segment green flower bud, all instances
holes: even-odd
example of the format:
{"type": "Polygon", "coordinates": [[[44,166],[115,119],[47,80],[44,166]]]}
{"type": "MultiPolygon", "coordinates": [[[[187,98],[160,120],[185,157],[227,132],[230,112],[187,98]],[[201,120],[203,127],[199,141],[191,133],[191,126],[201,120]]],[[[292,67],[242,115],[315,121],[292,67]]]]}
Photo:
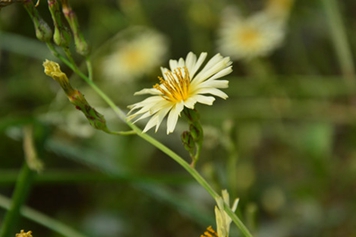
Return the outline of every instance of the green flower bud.
{"type": "Polygon", "coordinates": [[[56,0],[48,0],[48,5],[51,15],[54,25],[54,33],[53,38],[56,45],[63,47],[68,47],[71,39],[71,34],[67,27],[63,25],[61,17],[61,14],[59,2],[56,0]]]}
{"type": "Polygon", "coordinates": [[[75,13],[70,6],[68,2],[68,0],[62,0],[62,10],[65,17],[72,31],[74,39],[76,49],[77,53],[84,56],[88,56],[90,52],[90,48],[83,36],[80,30],[78,22],[75,13]]]}
{"type": "Polygon", "coordinates": [[[34,24],[36,35],[36,36],[40,41],[47,42],[51,41],[53,33],[51,28],[49,26],[42,18],[34,5],[32,1],[25,1],[23,5],[30,16],[34,24]]]}
{"type": "Polygon", "coordinates": [[[191,124],[189,128],[190,130],[191,136],[193,137],[194,141],[198,143],[202,141],[203,137],[203,131],[202,127],[198,121],[197,123],[191,124]]]}
{"type": "Polygon", "coordinates": [[[198,111],[194,109],[187,109],[186,107],[183,111],[187,118],[188,118],[189,122],[194,123],[197,121],[199,121],[200,117],[198,111]]]}
{"type": "Polygon", "coordinates": [[[192,137],[190,132],[188,131],[184,131],[181,136],[181,140],[183,144],[185,149],[191,154],[192,154],[195,148],[195,143],[193,137],[192,137]]]}

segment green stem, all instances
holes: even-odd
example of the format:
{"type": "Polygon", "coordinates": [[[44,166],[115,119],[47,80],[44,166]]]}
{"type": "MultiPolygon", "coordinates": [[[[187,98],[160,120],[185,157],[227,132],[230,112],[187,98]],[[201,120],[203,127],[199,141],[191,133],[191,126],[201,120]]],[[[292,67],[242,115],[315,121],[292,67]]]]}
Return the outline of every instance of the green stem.
{"type": "Polygon", "coordinates": [[[27,197],[30,190],[32,181],[35,173],[30,169],[25,161],[24,162],[17,180],[14,193],[12,198],[12,202],[6,215],[0,231],[0,237],[5,237],[14,236],[15,234],[13,233],[17,222],[20,216],[20,208],[24,203],[27,197]]]}
{"type": "Polygon", "coordinates": [[[352,57],[351,50],[348,43],[345,28],[342,22],[342,17],[340,13],[340,10],[338,6],[338,1],[334,0],[320,0],[323,4],[325,12],[327,16],[326,19],[328,19],[329,23],[330,30],[334,45],[340,64],[341,68],[345,81],[349,84],[354,84],[355,80],[355,74],[354,63],[352,57]]]}
{"type": "Polygon", "coordinates": [[[191,166],[194,168],[196,163],[199,159],[201,153],[202,145],[202,141],[200,142],[198,142],[196,146],[196,152],[193,159],[191,166]]]}
{"type": "Polygon", "coordinates": [[[71,64],[72,65],[77,69],[77,66],[73,57],[71,54],[71,50],[70,52],[69,48],[65,47],[62,47],[62,48],[71,64]]]}
{"type": "MultiPolygon", "coordinates": [[[[107,95],[98,88],[94,82],[90,80],[87,76],[72,65],[70,63],[67,59],[59,55],[59,58],[68,66],[78,75],[88,83],[88,85],[92,87],[113,110],[117,114],[119,118],[127,124],[136,134],[166,154],[174,160],[186,170],[215,200],[219,196],[203,177],[182,158],[174,152],[152,137],[145,133],[131,122],[127,120],[126,115],[107,95]]],[[[245,236],[249,237],[252,236],[247,229],[235,214],[230,210],[229,215],[245,236]]]]}
{"type": "MultiPolygon", "coordinates": [[[[50,229],[55,231],[60,234],[64,236],[79,237],[84,237],[84,236],[68,226],[54,219],[28,207],[24,206],[25,207],[22,207],[20,211],[22,215],[23,216],[50,229]]],[[[2,208],[9,209],[11,208],[11,200],[1,195],[0,196],[0,205],[2,208]]],[[[16,236],[14,235],[6,235],[9,236],[16,236]]]]}
{"type": "Polygon", "coordinates": [[[134,135],[137,133],[134,131],[113,131],[107,130],[109,131],[105,131],[108,133],[114,135],[134,135]]]}
{"type": "Polygon", "coordinates": [[[93,79],[93,75],[92,77],[93,73],[93,70],[91,62],[88,56],[85,61],[86,61],[86,64],[88,72],[88,77],[91,82],[93,79]]]}
{"type": "Polygon", "coordinates": [[[232,220],[244,235],[244,236],[248,237],[252,237],[252,235],[247,228],[237,216],[230,208],[225,202],[224,204],[224,208],[225,212],[229,215],[232,220]]]}
{"type": "Polygon", "coordinates": [[[208,193],[215,199],[219,196],[207,182],[196,170],[196,169],[192,168],[190,164],[188,163],[182,158],[174,152],[165,146],[161,143],[145,133],[142,133],[142,131],[134,125],[130,126],[134,131],[136,131],[138,136],[139,136],[166,154],[174,160],[179,164],[194,177],[199,184],[204,188],[205,188],[208,193]]]}

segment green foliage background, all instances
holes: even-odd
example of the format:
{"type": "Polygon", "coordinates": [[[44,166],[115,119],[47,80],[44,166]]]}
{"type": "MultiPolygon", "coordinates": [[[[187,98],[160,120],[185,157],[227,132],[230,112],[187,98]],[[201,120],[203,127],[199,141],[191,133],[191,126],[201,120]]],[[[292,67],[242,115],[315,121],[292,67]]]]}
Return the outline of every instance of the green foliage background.
{"type": "MultiPolygon", "coordinates": [[[[356,79],[353,71],[346,71],[340,43],[334,40],[337,35],[345,34],[352,60],[356,51],[356,21],[354,17],[355,2],[351,0],[339,1],[331,8],[341,16],[341,23],[326,8],[335,1],[327,0],[313,1],[297,0],[291,12],[284,44],[269,56],[247,62],[237,61],[233,64],[234,72],[228,76],[231,85],[225,92],[230,96],[227,101],[217,100],[212,107],[198,106],[206,136],[206,144],[197,168],[217,190],[228,188],[231,198],[240,197],[238,213],[255,236],[287,236],[291,237],[318,236],[356,236],[356,111],[355,107],[356,79]],[[333,32],[332,24],[342,32],[333,32]]],[[[156,237],[200,236],[209,225],[215,226],[214,213],[214,200],[178,165],[159,151],[136,136],[117,137],[96,130],[91,138],[81,138],[65,133],[52,124],[39,121],[37,116],[53,109],[53,101],[61,92],[57,84],[43,73],[42,61],[53,58],[45,45],[35,39],[32,22],[20,4],[13,4],[0,11],[0,195],[11,198],[18,173],[24,161],[21,130],[24,125],[33,124],[40,157],[45,165],[45,170],[34,178],[26,205],[77,230],[85,236],[152,236],[156,237]]],[[[76,0],[70,2],[78,16],[82,30],[92,47],[94,67],[99,48],[117,33],[132,25],[145,25],[158,30],[169,38],[170,45],[168,58],[184,57],[190,50],[196,53],[207,51],[210,56],[216,53],[214,41],[221,9],[228,4],[235,4],[247,12],[261,8],[263,1],[228,1],[148,0],[134,1],[113,1],[76,0]],[[192,11],[194,4],[207,7],[201,13],[192,11]]],[[[143,78],[133,86],[108,90],[108,94],[122,108],[138,100],[132,96],[137,89],[153,85],[160,73],[158,68],[155,72],[143,78]]],[[[166,145],[189,160],[180,142],[179,132],[186,128],[183,121],[178,127],[176,133],[166,136],[164,129],[151,134],[166,145]]],[[[32,230],[35,237],[60,235],[29,218],[21,218],[16,229],[32,230]]],[[[93,104],[102,105],[103,101],[92,95],[78,77],[73,76],[70,81],[78,88],[88,91],[86,98],[93,104]]],[[[38,10],[51,23],[46,1],[41,1],[38,10]]],[[[111,122],[109,126],[119,129],[127,129],[121,122],[111,122]]],[[[3,207],[0,211],[0,225],[7,211],[3,207]]],[[[235,226],[230,236],[239,236],[235,226]]],[[[70,77],[71,70],[63,67],[70,77]]],[[[102,80],[94,75],[94,80],[102,80]]],[[[66,103],[66,98],[58,96],[66,103]]]]}

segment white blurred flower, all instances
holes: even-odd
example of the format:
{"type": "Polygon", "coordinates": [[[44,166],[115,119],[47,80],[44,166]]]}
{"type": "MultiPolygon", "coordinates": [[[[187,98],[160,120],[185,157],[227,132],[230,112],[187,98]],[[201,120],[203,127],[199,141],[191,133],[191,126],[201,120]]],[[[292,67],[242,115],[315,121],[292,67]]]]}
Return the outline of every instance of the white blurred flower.
{"type": "Polygon", "coordinates": [[[109,80],[122,82],[137,78],[149,72],[161,64],[167,54],[168,46],[166,38],[161,34],[149,28],[135,27],[119,34],[115,40],[116,41],[111,50],[111,53],[103,59],[101,66],[102,73],[104,77],[109,79],[109,80]]]}
{"type": "MultiPolygon", "coordinates": [[[[232,221],[232,220],[229,215],[225,212],[224,208],[224,204],[230,207],[230,202],[229,195],[227,191],[228,190],[222,190],[222,197],[216,198],[217,206],[215,206],[215,212],[217,228],[217,232],[219,237],[229,237],[230,225],[232,221]]],[[[239,199],[235,199],[231,209],[234,213],[236,211],[239,199]]]]}
{"type": "Polygon", "coordinates": [[[167,134],[171,133],[174,131],[178,118],[185,107],[192,110],[197,102],[208,105],[212,105],[216,96],[225,99],[229,96],[217,88],[228,88],[228,80],[216,80],[232,72],[232,63],[229,57],[223,57],[219,53],[209,60],[203,69],[199,70],[207,56],[207,53],[201,53],[198,59],[194,53],[190,52],[185,59],[181,58],[178,60],[169,60],[170,69],[165,68],[161,68],[163,78],[159,76],[160,83],[149,89],[144,89],[135,93],[137,95],[150,94],[151,96],[140,102],[129,106],[130,110],[129,115],[129,119],[133,119],[137,116],[141,116],[135,122],[144,118],[151,117],[143,131],[144,133],[155,126],[157,131],[163,119],[168,115],[167,126],[167,134]],[[209,97],[203,94],[207,94],[214,95],[209,97]]]}
{"type": "Polygon", "coordinates": [[[285,33],[285,26],[284,21],[272,16],[266,12],[260,12],[246,18],[241,17],[235,12],[225,12],[222,18],[221,27],[218,33],[219,38],[217,42],[219,52],[228,55],[234,60],[241,59],[250,59],[255,57],[264,56],[268,54],[281,45],[283,41],[285,33]]]}

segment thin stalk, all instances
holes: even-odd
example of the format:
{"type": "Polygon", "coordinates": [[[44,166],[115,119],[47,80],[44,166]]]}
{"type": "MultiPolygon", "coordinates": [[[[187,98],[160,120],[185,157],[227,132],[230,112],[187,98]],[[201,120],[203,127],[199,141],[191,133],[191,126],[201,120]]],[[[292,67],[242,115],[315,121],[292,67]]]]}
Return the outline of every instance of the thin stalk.
{"type": "Polygon", "coordinates": [[[114,135],[135,135],[136,133],[136,132],[129,130],[131,131],[107,131],[107,133],[114,135]]]}
{"type": "Polygon", "coordinates": [[[14,193],[12,197],[12,202],[6,215],[0,231],[0,237],[5,237],[14,236],[14,230],[20,216],[20,208],[24,203],[29,193],[31,186],[32,181],[35,173],[29,167],[25,161],[24,161],[19,175],[16,184],[14,193]]]}
{"type": "MultiPolygon", "coordinates": [[[[126,115],[104,92],[99,89],[93,81],[88,78],[85,74],[80,71],[75,67],[65,58],[60,55],[58,57],[78,75],[84,80],[92,87],[113,110],[121,120],[125,122],[136,134],[166,154],[174,160],[186,170],[215,200],[219,195],[215,191],[203,177],[189,164],[182,158],[174,152],[152,137],[145,133],[142,133],[142,130],[128,120],[127,121],[126,115]]],[[[233,219],[235,223],[244,235],[248,237],[252,236],[244,225],[234,213],[230,209],[229,216],[233,219]]]]}
{"type": "Polygon", "coordinates": [[[326,18],[329,22],[330,31],[333,41],[337,56],[338,57],[342,73],[346,82],[349,84],[355,84],[355,73],[354,64],[349,44],[347,40],[346,31],[343,23],[342,22],[342,18],[338,4],[338,1],[334,0],[320,0],[323,4],[325,12],[327,16],[326,18]]]}
{"type": "Polygon", "coordinates": [[[91,82],[93,79],[93,70],[91,62],[88,56],[85,61],[86,63],[88,73],[88,77],[91,82]]]}
{"type": "Polygon", "coordinates": [[[232,220],[244,235],[244,236],[251,237],[252,237],[252,235],[247,228],[237,216],[230,208],[225,202],[224,204],[224,208],[225,212],[229,215],[232,220]]]}
{"type": "Polygon", "coordinates": [[[193,160],[191,164],[191,165],[194,169],[196,163],[199,159],[201,153],[202,147],[202,141],[200,141],[196,146],[196,154],[194,156],[193,160]]]}

